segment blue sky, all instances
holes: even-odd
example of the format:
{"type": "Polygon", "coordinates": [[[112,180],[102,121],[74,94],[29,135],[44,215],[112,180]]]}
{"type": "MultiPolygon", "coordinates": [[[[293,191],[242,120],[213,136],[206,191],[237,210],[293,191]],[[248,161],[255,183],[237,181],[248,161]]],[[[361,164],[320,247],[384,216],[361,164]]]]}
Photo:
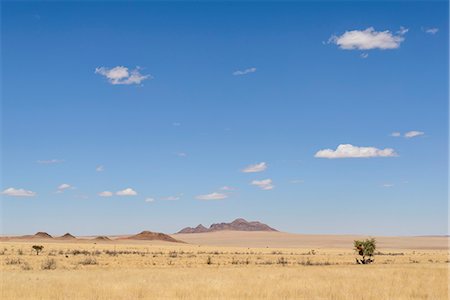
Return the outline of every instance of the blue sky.
{"type": "Polygon", "coordinates": [[[2,2],[2,233],[23,234],[43,230],[56,234],[122,234],[147,230],[174,232],[186,226],[233,220],[238,217],[262,221],[283,231],[302,233],[348,233],[398,235],[447,234],[448,100],[448,5],[444,2],[319,2],[261,3],[244,2],[198,3],[106,2],[67,3],[42,2],[2,2]]]}

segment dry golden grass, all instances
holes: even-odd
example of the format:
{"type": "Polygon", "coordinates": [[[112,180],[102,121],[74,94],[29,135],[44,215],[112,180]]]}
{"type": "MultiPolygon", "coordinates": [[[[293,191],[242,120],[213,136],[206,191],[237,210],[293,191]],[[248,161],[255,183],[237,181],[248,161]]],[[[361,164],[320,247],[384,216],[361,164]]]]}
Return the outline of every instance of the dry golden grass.
{"type": "Polygon", "coordinates": [[[1,299],[447,299],[448,285],[448,250],[421,250],[381,249],[373,265],[355,265],[355,254],[349,245],[348,249],[329,248],[260,248],[204,246],[155,242],[106,242],[102,243],[84,242],[0,242],[1,278],[1,299]],[[31,249],[32,244],[44,245],[44,250],[38,257],[31,249]]]}

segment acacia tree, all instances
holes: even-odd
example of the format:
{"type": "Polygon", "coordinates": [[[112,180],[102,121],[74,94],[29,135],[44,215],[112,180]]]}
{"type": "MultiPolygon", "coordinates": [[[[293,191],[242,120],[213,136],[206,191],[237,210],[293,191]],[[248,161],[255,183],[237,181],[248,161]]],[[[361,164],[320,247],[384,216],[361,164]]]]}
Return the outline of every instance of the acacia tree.
{"type": "Polygon", "coordinates": [[[38,255],[40,254],[38,253],[42,251],[44,247],[41,245],[34,245],[32,246],[33,250],[35,250],[37,255],[38,255]]]}
{"type": "Polygon", "coordinates": [[[362,258],[360,259],[356,258],[356,262],[359,264],[369,264],[373,262],[374,261],[373,257],[376,247],[376,240],[373,238],[369,239],[363,240],[355,240],[354,242],[354,246],[355,250],[362,258]]]}

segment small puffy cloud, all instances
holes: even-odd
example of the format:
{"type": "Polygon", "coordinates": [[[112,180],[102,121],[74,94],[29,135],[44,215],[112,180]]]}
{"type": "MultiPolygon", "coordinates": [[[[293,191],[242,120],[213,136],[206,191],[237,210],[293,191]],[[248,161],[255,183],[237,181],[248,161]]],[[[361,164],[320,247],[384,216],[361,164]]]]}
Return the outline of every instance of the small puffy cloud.
{"type": "Polygon", "coordinates": [[[429,34],[434,35],[437,33],[438,33],[439,29],[437,28],[427,28],[429,29],[425,29],[425,32],[429,34]]]}
{"type": "Polygon", "coordinates": [[[245,75],[256,72],[257,69],[254,67],[250,67],[252,68],[248,68],[243,70],[238,70],[232,73],[234,76],[238,76],[245,75]]]}
{"type": "Polygon", "coordinates": [[[384,184],[383,183],[382,187],[387,188],[395,187],[394,186],[394,184],[388,183],[384,184]]]}
{"type": "Polygon", "coordinates": [[[368,58],[369,54],[367,53],[362,53],[360,56],[360,57],[366,59],[364,58],[368,58]]]}
{"type": "Polygon", "coordinates": [[[374,147],[362,147],[354,146],[350,144],[340,144],[335,150],[329,149],[319,150],[315,155],[316,158],[325,158],[329,159],[346,158],[360,158],[383,157],[391,157],[398,156],[394,149],[388,148],[383,149],[379,149],[374,147]]]}
{"type": "Polygon", "coordinates": [[[149,197],[145,199],[145,202],[150,203],[155,201],[155,199],[153,198],[149,197]]]}
{"type": "Polygon", "coordinates": [[[253,180],[251,183],[251,184],[256,186],[263,190],[271,190],[275,187],[274,186],[271,179],[266,179],[262,180],[253,180]]]}
{"type": "Polygon", "coordinates": [[[404,134],[405,138],[412,138],[424,135],[425,133],[421,131],[410,131],[404,134]]]}
{"type": "Polygon", "coordinates": [[[38,160],[37,163],[42,164],[55,164],[64,162],[64,160],[58,159],[52,159],[48,160],[38,160]]]}
{"type": "Polygon", "coordinates": [[[187,157],[188,156],[187,153],[183,152],[176,152],[178,153],[174,153],[179,157],[187,157]]]}
{"type": "Polygon", "coordinates": [[[104,166],[102,165],[100,165],[96,167],[96,171],[99,172],[103,172],[104,170],[104,166]]]}
{"type": "Polygon", "coordinates": [[[137,194],[138,193],[131,188],[126,188],[126,189],[119,191],[116,192],[116,195],[121,196],[136,196],[137,194]]]}
{"type": "Polygon", "coordinates": [[[27,190],[20,188],[18,189],[11,187],[6,189],[1,193],[3,195],[15,197],[32,197],[36,196],[36,193],[32,191],[27,190]]]}
{"type": "Polygon", "coordinates": [[[60,185],[59,185],[57,189],[57,192],[60,193],[61,193],[68,189],[74,189],[74,187],[69,184],[64,183],[60,185]]]}
{"type": "Polygon", "coordinates": [[[197,196],[196,198],[200,200],[220,200],[224,199],[228,197],[226,194],[214,192],[213,193],[202,195],[197,196]]]}
{"type": "Polygon", "coordinates": [[[250,173],[261,172],[267,169],[267,164],[264,162],[263,162],[256,164],[247,166],[247,167],[242,170],[242,172],[246,173],[250,173]]]}
{"type": "Polygon", "coordinates": [[[151,75],[144,75],[140,73],[140,68],[138,67],[130,71],[127,67],[121,66],[117,66],[113,68],[102,67],[98,67],[95,69],[95,73],[105,76],[111,84],[116,85],[122,85],[141,84],[141,82],[147,79],[152,79],[151,75]]]}
{"type": "Polygon", "coordinates": [[[392,132],[391,135],[393,137],[400,137],[401,135],[401,133],[399,132],[392,132]]]}
{"type": "Polygon", "coordinates": [[[372,26],[364,30],[357,30],[347,31],[339,36],[333,35],[328,41],[328,43],[332,43],[337,45],[340,49],[347,50],[365,50],[380,49],[384,50],[389,49],[395,49],[399,48],[404,39],[403,35],[409,30],[403,27],[395,34],[394,34],[387,30],[385,31],[376,31],[372,26]]]}
{"type": "Polygon", "coordinates": [[[113,193],[109,191],[104,191],[97,194],[101,197],[112,197],[113,195],[113,193]]]}

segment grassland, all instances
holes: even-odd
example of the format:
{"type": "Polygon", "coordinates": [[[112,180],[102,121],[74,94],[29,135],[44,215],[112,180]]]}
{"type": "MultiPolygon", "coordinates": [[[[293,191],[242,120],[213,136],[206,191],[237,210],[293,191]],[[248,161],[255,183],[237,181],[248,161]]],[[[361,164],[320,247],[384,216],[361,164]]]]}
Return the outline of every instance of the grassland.
{"type": "Polygon", "coordinates": [[[317,247],[251,247],[182,244],[141,241],[137,242],[121,241],[100,242],[86,241],[82,242],[8,241],[0,243],[1,277],[1,299],[448,299],[448,251],[444,249],[410,249],[380,248],[373,265],[355,265],[355,255],[350,246],[333,248],[317,247]],[[31,249],[34,244],[44,245],[44,251],[38,255],[31,249]]]}

